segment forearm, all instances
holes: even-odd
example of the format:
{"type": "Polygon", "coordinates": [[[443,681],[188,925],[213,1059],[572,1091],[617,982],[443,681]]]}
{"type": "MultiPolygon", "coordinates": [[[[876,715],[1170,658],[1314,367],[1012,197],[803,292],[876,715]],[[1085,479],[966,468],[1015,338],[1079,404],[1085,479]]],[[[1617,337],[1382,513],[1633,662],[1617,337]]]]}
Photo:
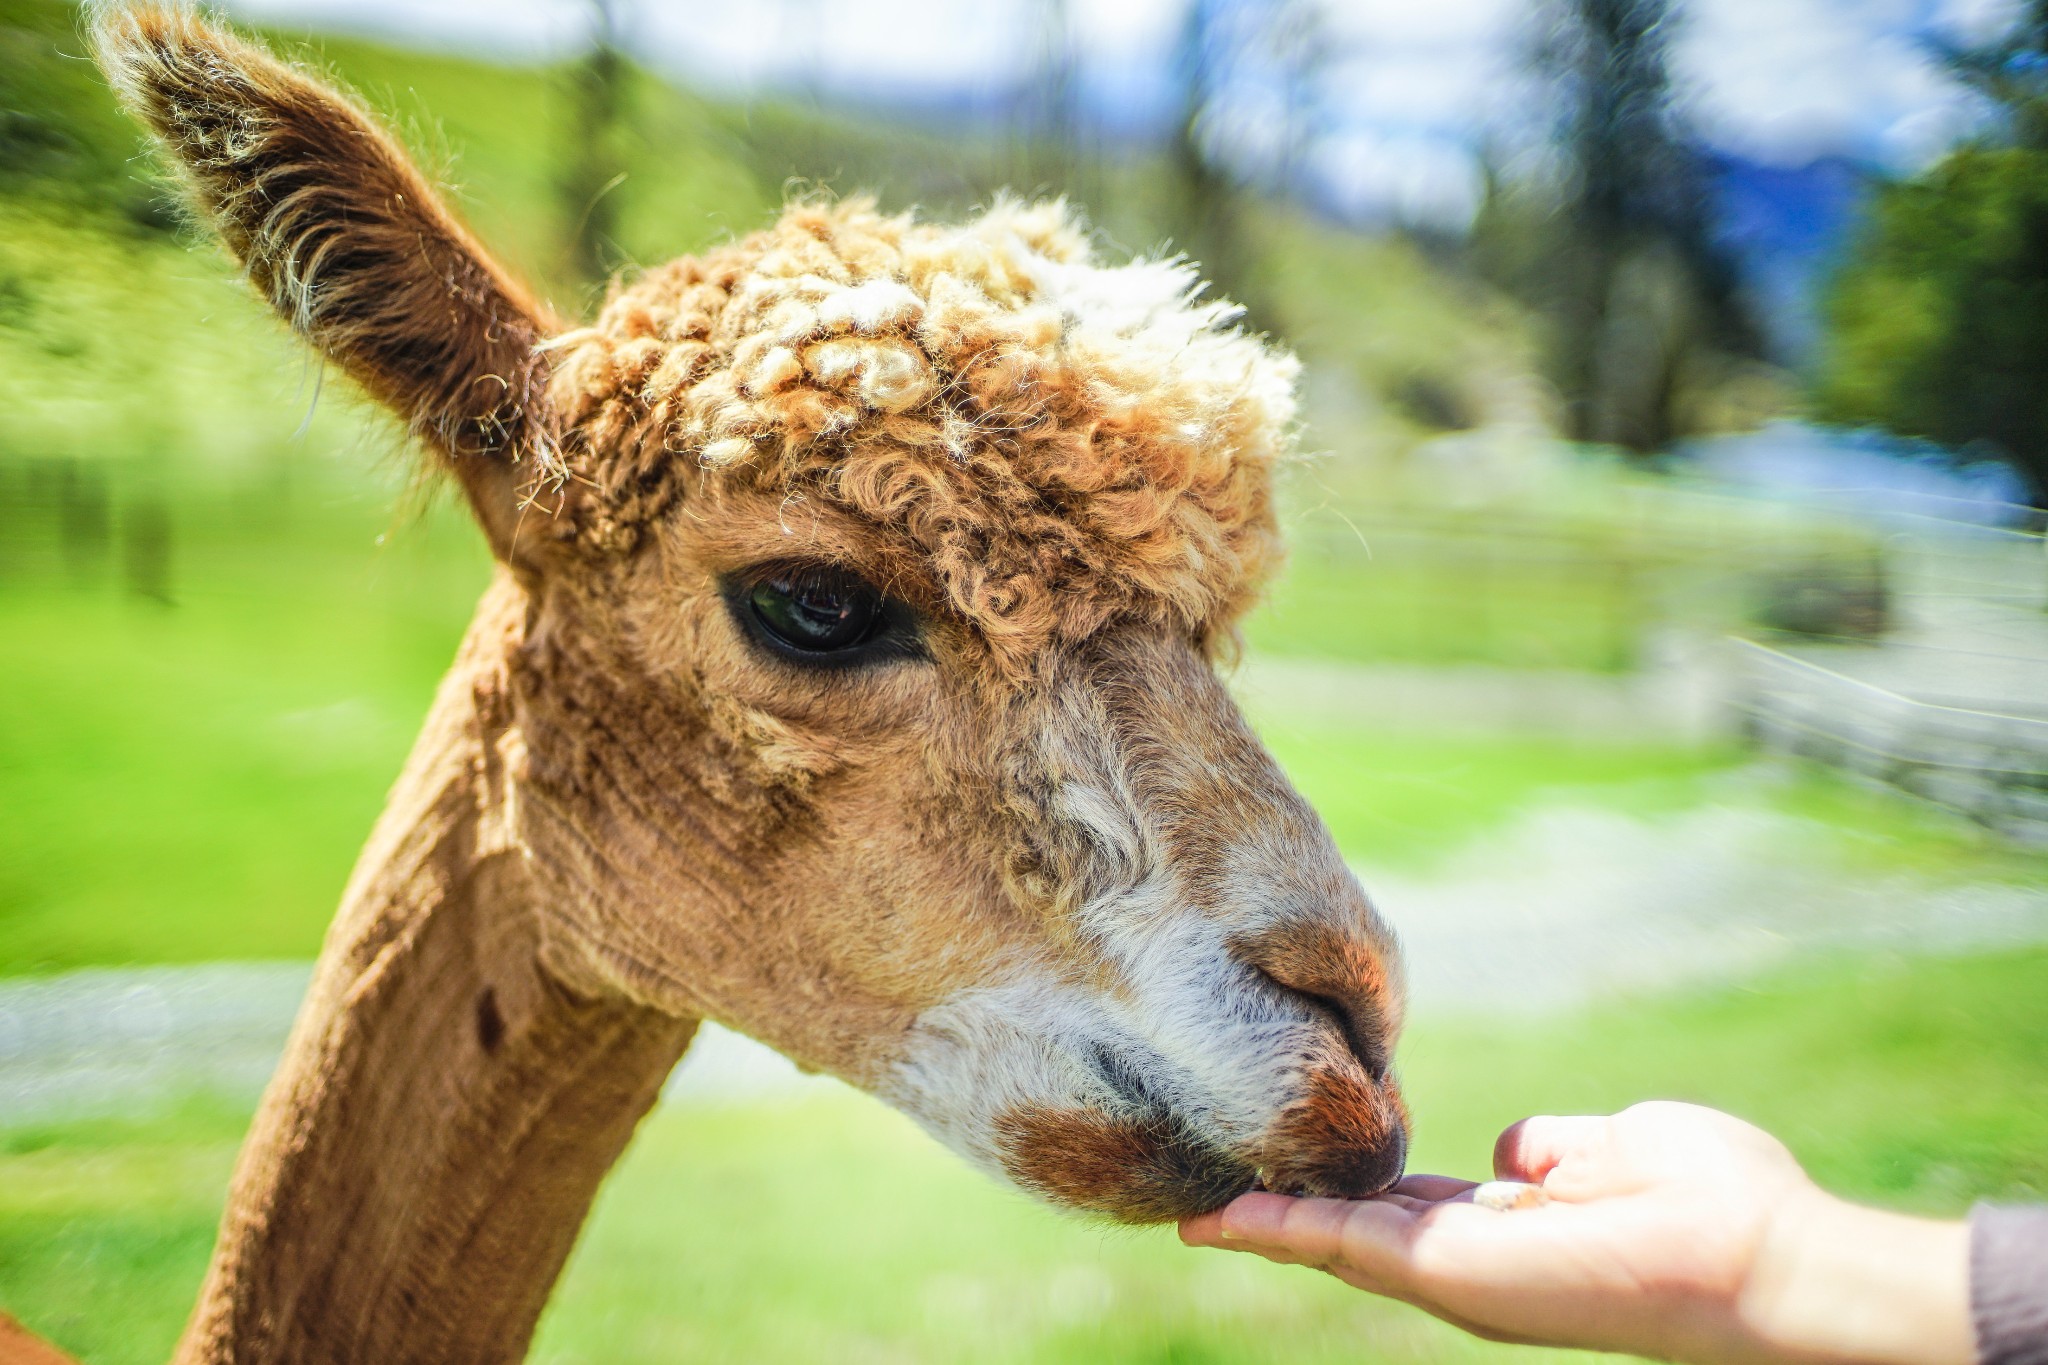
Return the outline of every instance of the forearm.
{"type": "Polygon", "coordinates": [[[1980,1205],[1971,1217],[1971,1294],[1973,1319],[1981,1365],[2048,1365],[2048,1208],[1980,1205]]]}
{"type": "Polygon", "coordinates": [[[1969,1229],[1965,1223],[1924,1220],[1849,1204],[1816,1191],[1778,1215],[1736,1304],[1737,1316],[1759,1359],[1802,1365],[1973,1365],[1976,1355],[1970,1308],[1969,1229]]]}

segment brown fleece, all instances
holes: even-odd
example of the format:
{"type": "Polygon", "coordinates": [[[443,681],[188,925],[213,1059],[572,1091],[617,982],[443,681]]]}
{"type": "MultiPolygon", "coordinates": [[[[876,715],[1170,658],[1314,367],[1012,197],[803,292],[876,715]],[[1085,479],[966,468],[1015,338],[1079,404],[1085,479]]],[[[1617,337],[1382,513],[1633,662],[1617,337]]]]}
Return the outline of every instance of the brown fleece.
{"type": "Polygon", "coordinates": [[[570,465],[601,491],[582,532],[600,546],[623,548],[676,498],[693,464],[724,485],[845,508],[870,526],[874,537],[911,546],[939,579],[948,603],[1012,660],[1093,632],[1120,614],[1169,623],[1192,634],[1220,631],[1247,605],[1278,559],[1269,475],[1291,440],[1293,360],[1230,328],[1234,308],[1197,301],[1194,273],[1178,263],[1100,264],[1063,205],[1002,202],[965,228],[936,227],[856,201],[791,207],[774,227],[697,259],[678,260],[617,291],[596,324],[549,342],[556,364],[551,393],[569,431],[570,465]]]}

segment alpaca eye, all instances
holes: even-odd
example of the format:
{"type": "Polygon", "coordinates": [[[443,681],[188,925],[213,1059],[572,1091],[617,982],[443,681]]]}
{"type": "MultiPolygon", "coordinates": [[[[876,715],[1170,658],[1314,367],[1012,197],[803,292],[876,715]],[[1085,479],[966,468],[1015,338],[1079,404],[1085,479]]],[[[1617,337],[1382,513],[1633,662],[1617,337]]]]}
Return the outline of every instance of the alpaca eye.
{"type": "Polygon", "coordinates": [[[755,581],[746,594],[745,606],[759,626],[776,642],[792,650],[808,654],[826,654],[847,651],[872,640],[884,618],[881,592],[850,572],[826,567],[777,568],[755,581]]]}

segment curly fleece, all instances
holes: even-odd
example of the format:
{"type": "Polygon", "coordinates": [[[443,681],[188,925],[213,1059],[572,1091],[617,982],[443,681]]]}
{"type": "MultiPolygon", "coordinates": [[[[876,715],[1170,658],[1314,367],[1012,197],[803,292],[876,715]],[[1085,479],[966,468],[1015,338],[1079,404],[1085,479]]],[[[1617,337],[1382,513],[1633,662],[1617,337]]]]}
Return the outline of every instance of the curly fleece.
{"type": "Polygon", "coordinates": [[[1297,362],[1235,327],[1236,307],[1202,299],[1194,268],[1175,259],[1101,265],[1062,204],[1003,201],[964,227],[930,226],[858,201],[790,207],[774,227],[697,258],[678,259],[615,291],[595,324],[554,339],[551,394],[577,482],[595,494],[578,533],[593,548],[623,550],[699,476],[768,492],[822,497],[908,542],[926,558],[945,596],[1003,654],[1085,635],[1118,616],[1154,620],[1207,638],[1225,632],[1278,561],[1271,470],[1291,446],[1297,362]]]}

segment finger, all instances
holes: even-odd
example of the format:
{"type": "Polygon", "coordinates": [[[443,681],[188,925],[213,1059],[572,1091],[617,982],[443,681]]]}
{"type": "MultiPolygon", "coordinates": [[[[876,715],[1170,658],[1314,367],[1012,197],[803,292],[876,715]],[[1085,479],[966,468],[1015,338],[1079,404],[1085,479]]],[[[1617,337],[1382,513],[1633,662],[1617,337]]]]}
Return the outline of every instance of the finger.
{"type": "Polygon", "coordinates": [[[1228,1244],[1245,1245],[1274,1260],[1279,1252],[1300,1262],[1328,1270],[1356,1286],[1384,1294],[1401,1295],[1410,1273],[1409,1242],[1419,1216],[1395,1201],[1380,1199],[1358,1201],[1247,1195],[1224,1209],[1224,1235],[1228,1244]]]}
{"type": "Polygon", "coordinates": [[[1226,1241],[1220,1244],[1220,1249],[1245,1253],[1257,1256],[1275,1264],[1288,1265],[1306,1265],[1314,1269],[1327,1269],[1327,1267],[1310,1261],[1283,1248],[1240,1241],[1226,1241]]]}
{"type": "Polygon", "coordinates": [[[1280,1247],[1252,1242],[1224,1231],[1222,1209],[1183,1220],[1179,1226],[1179,1233],[1184,1245],[1252,1253],[1281,1264],[1302,1264],[1300,1258],[1280,1247]]]}
{"type": "Polygon", "coordinates": [[[1265,1192],[1252,1192],[1240,1196],[1219,1211],[1219,1236],[1226,1241],[1248,1241],[1273,1244],[1276,1235],[1284,1224],[1290,1207],[1304,1201],[1288,1196],[1265,1192]]]}
{"type": "Polygon", "coordinates": [[[1391,1188],[1390,1193],[1433,1202],[1454,1197],[1475,1187],[1475,1182],[1437,1175],[1417,1174],[1406,1176],[1391,1188]]]}
{"type": "Polygon", "coordinates": [[[1586,1151],[1605,1138],[1610,1120],[1603,1116],[1537,1116],[1523,1119],[1507,1128],[1496,1141],[1493,1163],[1496,1179],[1541,1184],[1549,1172],[1570,1156],[1586,1151]]]}

